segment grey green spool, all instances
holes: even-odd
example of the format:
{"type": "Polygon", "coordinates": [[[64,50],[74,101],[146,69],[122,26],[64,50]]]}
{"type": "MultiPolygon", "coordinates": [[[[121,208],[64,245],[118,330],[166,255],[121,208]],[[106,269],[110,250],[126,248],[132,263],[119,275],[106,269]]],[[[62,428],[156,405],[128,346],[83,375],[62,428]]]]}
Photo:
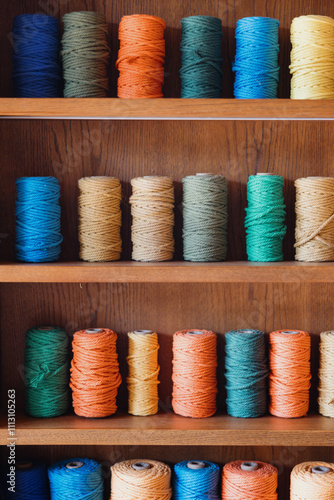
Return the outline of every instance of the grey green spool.
{"type": "Polygon", "coordinates": [[[68,351],[69,341],[67,334],[63,329],[55,327],[36,327],[27,331],[25,338],[26,344],[24,358],[25,394],[25,408],[27,413],[32,416],[40,418],[46,418],[55,417],[66,413],[69,407],[70,400],[69,383],[69,355],[68,351]]]}
{"type": "Polygon", "coordinates": [[[225,260],[227,251],[227,226],[228,222],[227,205],[227,196],[228,192],[226,178],[220,175],[206,174],[198,174],[185,177],[182,181],[183,183],[183,251],[184,259],[188,261],[199,262],[216,262],[225,260]]]}

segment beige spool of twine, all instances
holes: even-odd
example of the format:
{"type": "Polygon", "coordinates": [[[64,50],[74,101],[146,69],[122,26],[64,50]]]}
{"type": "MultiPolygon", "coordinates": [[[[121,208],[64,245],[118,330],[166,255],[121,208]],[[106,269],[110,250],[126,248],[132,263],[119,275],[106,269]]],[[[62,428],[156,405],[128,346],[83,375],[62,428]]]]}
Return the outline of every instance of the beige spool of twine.
{"type": "Polygon", "coordinates": [[[295,180],[296,194],[296,203],[295,207],[296,215],[295,243],[296,253],[295,260],[309,262],[334,261],[334,178],[328,177],[308,177],[295,180]]]}
{"type": "Polygon", "coordinates": [[[120,259],[122,248],[121,231],[122,217],[120,205],[122,199],[121,184],[119,179],[112,177],[87,177],[79,180],[80,197],[78,201],[79,223],[80,258],[85,261],[96,262],[114,261],[120,259]]]}
{"type": "Polygon", "coordinates": [[[133,415],[142,416],[155,415],[158,411],[158,383],[159,385],[158,377],[160,369],[158,362],[158,354],[159,346],[157,333],[147,330],[140,330],[128,333],[129,347],[129,354],[127,358],[128,366],[128,375],[127,379],[128,389],[128,412],[133,415]]]}
{"type": "Polygon", "coordinates": [[[111,500],[170,500],[172,496],[172,490],[170,485],[171,479],[171,469],[166,465],[157,461],[144,459],[146,460],[129,460],[117,463],[111,467],[111,500]]]}
{"type": "Polygon", "coordinates": [[[333,500],[334,496],[334,463],[318,462],[304,462],[294,467],[291,474],[291,483],[290,500],[333,500]]]}
{"type": "Polygon", "coordinates": [[[132,240],[133,246],[132,259],[137,261],[152,262],[167,261],[172,260],[174,252],[174,238],[173,234],[174,222],[174,192],[173,181],[169,177],[159,176],[146,176],[132,179],[131,182],[133,193],[130,199],[132,218],[132,240]]]}
{"type": "Polygon", "coordinates": [[[320,352],[319,385],[319,398],[318,396],[319,411],[323,416],[334,418],[334,330],[321,333],[320,338],[320,344],[319,348],[320,352]]]}

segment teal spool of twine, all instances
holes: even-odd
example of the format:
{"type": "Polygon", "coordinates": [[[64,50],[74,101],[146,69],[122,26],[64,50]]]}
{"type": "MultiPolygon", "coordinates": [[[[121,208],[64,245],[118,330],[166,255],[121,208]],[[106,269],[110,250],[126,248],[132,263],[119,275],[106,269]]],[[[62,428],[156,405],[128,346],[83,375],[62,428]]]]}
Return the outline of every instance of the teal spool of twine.
{"type": "Polygon", "coordinates": [[[250,176],[247,186],[247,194],[248,206],[246,210],[245,226],[246,232],[246,243],[248,260],[258,262],[271,262],[283,260],[283,242],[287,228],[285,223],[286,215],[286,208],[283,193],[284,181],[281,176],[266,174],[258,174],[254,176],[250,176]]]}
{"type": "Polygon", "coordinates": [[[182,179],[183,187],[183,250],[184,259],[188,261],[201,262],[215,262],[225,260],[227,251],[227,225],[228,221],[227,204],[227,197],[228,191],[226,178],[220,175],[206,174],[198,174],[185,177],[182,179]]]}
{"type": "Polygon", "coordinates": [[[267,386],[268,368],[266,354],[264,333],[256,330],[237,330],[226,333],[225,338],[225,370],[227,397],[227,413],[233,417],[246,418],[250,418],[259,417],[265,414],[267,410],[267,386]]]}
{"type": "Polygon", "coordinates": [[[25,406],[26,412],[30,415],[38,418],[43,417],[47,418],[61,415],[67,412],[70,402],[69,379],[69,355],[68,351],[69,343],[68,337],[66,333],[63,329],[55,327],[35,327],[27,331],[25,338],[26,344],[24,362],[25,386],[25,406]]]}
{"type": "Polygon", "coordinates": [[[181,83],[181,98],[220,98],[222,87],[221,83],[222,79],[222,23],[220,19],[209,16],[190,16],[181,20],[182,28],[181,53],[182,62],[180,71],[181,83]]]}

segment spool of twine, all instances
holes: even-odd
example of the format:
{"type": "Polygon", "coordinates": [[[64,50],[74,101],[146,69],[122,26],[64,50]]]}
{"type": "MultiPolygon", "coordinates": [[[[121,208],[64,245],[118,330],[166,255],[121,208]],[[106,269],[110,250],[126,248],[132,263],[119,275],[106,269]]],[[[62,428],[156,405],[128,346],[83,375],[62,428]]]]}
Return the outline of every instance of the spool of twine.
{"type": "Polygon", "coordinates": [[[58,260],[61,250],[60,245],[63,239],[60,230],[60,222],[61,210],[59,205],[60,191],[60,187],[57,179],[53,177],[23,177],[16,180],[17,195],[16,206],[16,256],[19,261],[28,262],[50,262],[58,260]]]}
{"type": "Polygon", "coordinates": [[[55,17],[42,14],[24,14],[15,17],[13,23],[12,36],[14,52],[13,53],[13,69],[12,76],[14,93],[15,97],[24,98],[48,98],[59,97],[60,93],[60,88],[61,70],[59,62],[59,46],[58,21],[55,17]]]}
{"type": "Polygon", "coordinates": [[[173,499],[178,500],[188,500],[198,498],[202,500],[219,500],[218,489],[219,480],[220,480],[219,466],[213,463],[205,461],[185,461],[179,463],[174,466],[173,483],[173,499]]]}
{"type": "Polygon", "coordinates": [[[285,223],[286,213],[283,192],[284,181],[281,176],[266,174],[258,174],[249,178],[247,186],[247,196],[248,204],[245,221],[247,253],[249,261],[266,262],[283,261],[283,242],[287,227],[285,223]]]}
{"type": "Polygon", "coordinates": [[[334,332],[332,331],[322,332],[320,336],[320,344],[319,348],[320,352],[319,385],[319,398],[318,396],[319,411],[323,416],[334,418],[334,332]]]}
{"type": "Polygon", "coordinates": [[[117,463],[111,467],[111,500],[131,500],[135,499],[142,500],[170,500],[172,496],[172,490],[170,486],[171,478],[171,471],[168,466],[160,462],[152,460],[129,460],[117,463]]]}
{"type": "Polygon", "coordinates": [[[23,500],[32,499],[45,500],[49,500],[49,486],[46,465],[39,461],[16,461],[15,466],[15,471],[14,475],[15,479],[11,480],[10,468],[8,467],[2,471],[2,482],[6,494],[1,498],[23,500]],[[8,487],[14,487],[15,493],[9,491],[8,487]],[[14,484],[9,484],[9,481],[13,482],[14,484]]]}
{"type": "Polygon", "coordinates": [[[63,460],[54,464],[48,468],[48,473],[50,484],[51,496],[51,500],[72,500],[76,498],[88,500],[103,500],[104,484],[101,465],[93,459],[83,458],[69,459],[63,460]]]}
{"type": "Polygon", "coordinates": [[[222,23],[221,19],[209,16],[191,16],[181,20],[182,28],[182,36],[181,45],[182,63],[180,71],[181,83],[181,98],[220,98],[222,87],[222,23]]]}
{"type": "Polygon", "coordinates": [[[222,492],[222,500],[277,500],[278,473],[276,468],[269,464],[263,462],[255,461],[249,462],[240,460],[228,463],[223,467],[222,492]]]}
{"type": "Polygon", "coordinates": [[[269,412],[273,415],[284,418],[293,418],[305,416],[309,408],[309,393],[311,376],[310,369],[311,339],[308,333],[296,330],[281,330],[270,333],[270,345],[269,362],[270,366],[269,385],[269,391],[270,399],[269,412]]]}
{"type": "Polygon", "coordinates": [[[291,40],[292,46],[290,72],[292,74],[291,87],[291,99],[334,99],[334,19],[325,16],[315,15],[308,15],[293,19],[291,26],[291,40]]]}
{"type": "Polygon", "coordinates": [[[184,259],[188,261],[201,262],[215,262],[225,260],[227,251],[227,223],[228,219],[227,206],[227,182],[224,176],[218,175],[205,174],[205,175],[198,174],[185,177],[182,179],[183,187],[183,247],[184,259]]]}
{"type": "Polygon", "coordinates": [[[262,99],[277,98],[277,89],[279,78],[278,56],[279,52],[279,21],[275,19],[263,17],[249,17],[238,20],[237,24],[236,33],[236,55],[232,71],[236,72],[234,90],[234,94],[237,99],[262,99]]]}
{"type": "Polygon", "coordinates": [[[148,262],[172,260],[174,252],[174,238],[173,234],[174,222],[174,190],[172,178],[161,176],[147,176],[135,178],[131,180],[132,190],[132,195],[130,199],[132,219],[132,224],[131,233],[133,246],[132,255],[132,260],[148,262]]]}
{"type": "Polygon", "coordinates": [[[123,98],[159,98],[163,97],[162,88],[164,81],[165,46],[164,34],[166,27],[165,21],[159,17],[146,15],[131,15],[122,17],[119,27],[119,33],[120,47],[116,67],[119,71],[118,86],[118,97],[123,98]]]}
{"type": "Polygon", "coordinates": [[[63,329],[54,327],[36,327],[27,331],[25,338],[26,344],[24,358],[25,390],[25,409],[28,414],[38,418],[45,417],[55,417],[66,413],[69,407],[70,399],[69,386],[69,356],[68,347],[69,341],[66,333],[63,329]]]}
{"type": "Polygon", "coordinates": [[[107,68],[109,60],[108,31],[108,26],[104,14],[97,12],[73,12],[63,15],[64,32],[62,39],[62,50],[63,74],[65,83],[64,88],[64,98],[106,97],[108,92],[108,81],[107,68]]]}
{"type": "Polygon", "coordinates": [[[256,330],[238,330],[228,332],[225,336],[225,357],[227,400],[227,413],[234,417],[250,418],[262,416],[267,412],[267,383],[268,371],[264,333],[256,330]]]}
{"type": "Polygon", "coordinates": [[[332,500],[334,497],[334,463],[318,462],[305,462],[295,466],[291,474],[291,479],[290,500],[332,500]]]}
{"type": "Polygon", "coordinates": [[[120,180],[113,177],[85,177],[78,181],[80,192],[78,203],[79,217],[79,228],[80,258],[85,261],[94,262],[102,262],[119,260],[121,255],[122,247],[121,232],[122,218],[121,207],[122,193],[120,180]]]}
{"type": "Polygon", "coordinates": [[[211,331],[201,330],[183,330],[175,333],[173,337],[173,372],[172,376],[173,384],[172,404],[174,412],[183,416],[197,418],[204,418],[212,416],[216,411],[217,378],[216,374],[217,364],[217,341],[216,334],[211,331]]]}
{"type": "Polygon", "coordinates": [[[73,358],[71,364],[71,379],[70,386],[73,392],[73,405],[75,414],[86,417],[105,417],[113,414],[117,411],[116,399],[118,388],[121,383],[116,345],[117,336],[116,333],[108,329],[90,329],[79,331],[74,334],[72,346],[73,352],[73,358]]]}
{"type": "Polygon", "coordinates": [[[158,393],[158,377],[160,369],[158,362],[158,354],[159,346],[157,333],[146,330],[141,330],[128,333],[129,347],[129,353],[127,358],[128,366],[128,375],[127,379],[128,391],[128,412],[133,415],[142,416],[155,415],[158,411],[158,404],[159,400],[158,393]]]}
{"type": "Polygon", "coordinates": [[[295,236],[296,260],[308,262],[334,261],[334,178],[328,177],[308,177],[295,180],[296,194],[296,202],[295,206],[296,216],[296,223],[295,236]]]}

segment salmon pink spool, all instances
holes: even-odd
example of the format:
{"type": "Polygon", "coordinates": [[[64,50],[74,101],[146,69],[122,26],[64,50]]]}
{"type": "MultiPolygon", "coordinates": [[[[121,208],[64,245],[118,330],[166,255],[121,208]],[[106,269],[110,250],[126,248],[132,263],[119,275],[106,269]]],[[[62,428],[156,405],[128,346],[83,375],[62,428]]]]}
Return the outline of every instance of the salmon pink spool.
{"type": "Polygon", "coordinates": [[[276,468],[270,464],[257,461],[251,462],[239,460],[240,461],[231,462],[225,465],[223,469],[222,488],[222,500],[277,500],[278,473],[276,468]]]}

